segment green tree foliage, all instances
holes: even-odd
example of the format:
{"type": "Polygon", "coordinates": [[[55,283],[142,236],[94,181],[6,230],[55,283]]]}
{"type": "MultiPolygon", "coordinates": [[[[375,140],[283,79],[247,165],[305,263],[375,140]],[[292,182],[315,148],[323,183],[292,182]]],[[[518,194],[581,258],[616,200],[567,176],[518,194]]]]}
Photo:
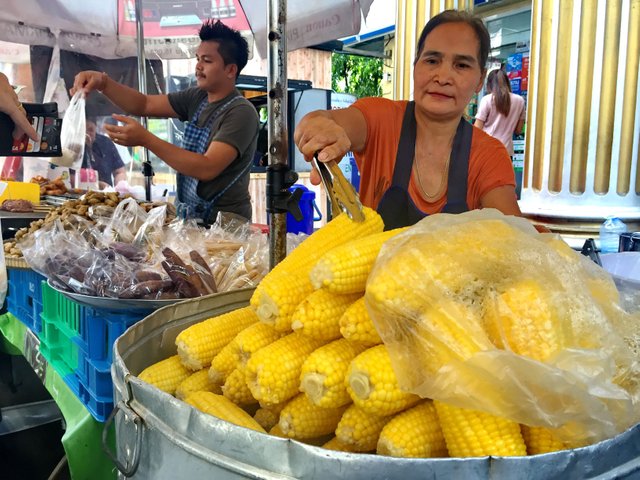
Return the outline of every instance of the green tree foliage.
{"type": "Polygon", "coordinates": [[[374,96],[382,96],[382,91],[381,82],[383,74],[383,60],[378,58],[366,57],[346,54],[334,53],[332,56],[332,89],[337,92],[344,93],[350,93],[358,98],[374,96]]]}

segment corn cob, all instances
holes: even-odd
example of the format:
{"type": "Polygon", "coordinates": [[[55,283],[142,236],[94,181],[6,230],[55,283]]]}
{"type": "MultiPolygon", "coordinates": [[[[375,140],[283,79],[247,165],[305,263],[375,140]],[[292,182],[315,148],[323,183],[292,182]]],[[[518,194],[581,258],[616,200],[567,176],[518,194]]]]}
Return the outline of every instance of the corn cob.
{"type": "Polygon", "coordinates": [[[347,390],[355,405],[372,415],[385,416],[397,413],[417,403],[421,399],[416,395],[400,390],[396,376],[393,370],[388,352],[384,344],[367,349],[351,362],[345,379],[347,390]]]}
{"type": "Polygon", "coordinates": [[[276,331],[273,326],[262,323],[256,323],[239,333],[236,338],[236,342],[238,346],[238,359],[240,367],[244,367],[252,354],[282,337],[282,334],[276,331]]]}
{"type": "Polygon", "coordinates": [[[570,448],[575,448],[579,445],[572,445],[570,446],[564,442],[554,433],[552,429],[544,427],[532,427],[524,425],[521,425],[521,431],[527,447],[527,453],[530,455],[534,455],[558,451],[570,448]]]}
{"type": "Polygon", "coordinates": [[[330,434],[334,432],[347,406],[332,408],[322,408],[315,405],[303,394],[299,394],[288,403],[281,412],[278,424],[283,434],[290,438],[301,439],[308,439],[330,434]]]}
{"type": "Polygon", "coordinates": [[[357,452],[352,445],[349,445],[342,442],[336,437],[334,437],[322,445],[323,448],[336,451],[353,453],[357,452]]]}
{"type": "Polygon", "coordinates": [[[293,331],[304,334],[306,336],[326,341],[331,341],[340,338],[340,326],[339,321],[345,310],[358,299],[359,295],[339,295],[333,294],[324,289],[320,289],[313,292],[299,304],[292,316],[292,327],[293,331]]]}
{"type": "Polygon", "coordinates": [[[434,401],[435,406],[446,443],[449,455],[453,457],[506,456],[526,456],[526,449],[519,425],[515,422],[486,413],[457,407],[438,401],[434,401]]]}
{"type": "Polygon", "coordinates": [[[270,429],[268,433],[271,435],[284,438],[288,438],[282,431],[278,423],[270,429]]]}
{"type": "Polygon", "coordinates": [[[193,392],[184,401],[204,413],[208,414],[237,425],[264,433],[264,429],[247,413],[228,399],[221,395],[217,395],[211,392],[193,392]]]}
{"type": "Polygon", "coordinates": [[[302,367],[300,379],[300,390],[305,393],[312,402],[318,406],[326,408],[337,407],[351,403],[351,398],[347,392],[344,380],[351,361],[364,350],[364,346],[352,343],[344,339],[339,339],[317,349],[307,358],[302,367]]]}
{"type": "Polygon", "coordinates": [[[427,400],[399,414],[389,421],[381,431],[377,445],[377,453],[389,456],[409,458],[447,457],[447,449],[433,402],[427,400]]]}
{"type": "MultiPolygon", "coordinates": [[[[510,285],[502,294],[489,294],[485,299],[485,313],[483,320],[490,337],[499,348],[509,348],[515,353],[543,362],[560,352],[566,345],[566,337],[558,313],[553,307],[541,285],[531,279],[510,285]]],[[[527,449],[530,454],[547,453],[568,448],[574,448],[579,445],[570,445],[559,439],[553,429],[542,427],[523,427],[523,435],[526,441],[527,449]]]]}
{"type": "Polygon", "coordinates": [[[175,392],[175,396],[180,399],[183,400],[190,394],[197,391],[209,391],[220,395],[222,392],[220,385],[215,383],[210,380],[207,369],[202,369],[192,374],[180,383],[175,392]]]}
{"type": "Polygon", "coordinates": [[[237,343],[235,338],[221,349],[219,353],[213,357],[208,373],[209,377],[212,382],[221,384],[225,382],[229,374],[236,369],[239,359],[237,343]]]}
{"type": "Polygon", "coordinates": [[[235,369],[227,378],[222,388],[223,395],[237,405],[249,405],[257,403],[256,399],[252,395],[246,383],[244,371],[240,369],[235,369]]]}
{"type": "Polygon", "coordinates": [[[256,311],[261,321],[273,325],[279,332],[288,332],[291,328],[291,317],[298,304],[314,290],[309,277],[310,270],[322,255],[337,246],[350,240],[375,233],[381,232],[384,226],[381,218],[374,210],[364,207],[365,221],[361,222],[352,222],[346,214],[339,215],[303,242],[270,272],[265,277],[259,284],[251,299],[251,305],[256,311]]]}
{"type": "Polygon", "coordinates": [[[253,417],[265,430],[269,431],[272,427],[278,423],[279,419],[280,410],[268,408],[269,407],[259,407],[256,411],[253,417]]]}
{"type": "Polygon", "coordinates": [[[402,228],[374,234],[352,240],[329,251],[322,256],[310,272],[310,279],[315,289],[324,288],[333,293],[344,294],[361,294],[365,291],[366,281],[373,265],[384,242],[406,229],[402,228]]]}
{"type": "Polygon", "coordinates": [[[344,338],[350,341],[359,343],[368,347],[378,345],[383,343],[372,321],[366,308],[364,296],[351,305],[346,310],[340,319],[340,332],[344,338]]]}
{"type": "Polygon", "coordinates": [[[166,359],[156,363],[144,369],[138,376],[143,381],[150,384],[163,391],[173,395],[180,383],[189,377],[193,373],[182,364],[178,355],[175,355],[166,359]]]}
{"type": "Polygon", "coordinates": [[[392,415],[386,416],[378,416],[369,414],[355,405],[351,405],[344,413],[335,431],[336,438],[343,444],[348,445],[356,452],[367,452],[375,450],[381,432],[383,428],[393,417],[392,415]]]}
{"type": "Polygon", "coordinates": [[[247,363],[245,370],[245,379],[253,396],[263,404],[278,404],[295,396],[299,390],[299,384],[302,365],[308,356],[323,344],[323,342],[296,333],[292,333],[264,347],[253,354],[247,363]]]}
{"type": "Polygon", "coordinates": [[[182,331],[176,338],[176,343],[181,360],[189,369],[198,370],[210,366],[212,359],[242,330],[259,320],[251,307],[244,307],[206,320],[196,324],[182,331]]]}

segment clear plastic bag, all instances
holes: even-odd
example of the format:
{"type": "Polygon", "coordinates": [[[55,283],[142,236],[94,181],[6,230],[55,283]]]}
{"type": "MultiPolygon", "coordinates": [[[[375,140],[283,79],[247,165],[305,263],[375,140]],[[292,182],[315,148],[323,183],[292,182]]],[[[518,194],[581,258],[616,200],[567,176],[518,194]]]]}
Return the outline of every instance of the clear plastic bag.
{"type": "Polygon", "coordinates": [[[441,214],[428,217],[384,245],[368,280],[366,302],[374,323],[389,352],[401,386],[411,392],[461,407],[488,412],[523,424],[555,428],[560,437],[578,444],[592,443],[615,435],[640,420],[640,374],[637,320],[620,308],[618,292],[608,274],[553,235],[539,235],[525,219],[504,216],[495,210],[481,210],[458,215],[441,214]]]}
{"type": "Polygon", "coordinates": [[[86,138],[85,99],[83,91],[78,91],[72,98],[68,108],[65,113],[63,120],[60,137],[62,150],[62,156],[54,159],[55,164],[63,167],[67,167],[78,170],[82,167],[86,138]]]}

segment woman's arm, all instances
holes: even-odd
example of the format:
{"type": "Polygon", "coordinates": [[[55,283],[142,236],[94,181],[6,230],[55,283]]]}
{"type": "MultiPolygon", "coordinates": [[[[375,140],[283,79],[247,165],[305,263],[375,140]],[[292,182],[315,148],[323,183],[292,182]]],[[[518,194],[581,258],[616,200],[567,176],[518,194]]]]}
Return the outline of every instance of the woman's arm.
{"type": "Polygon", "coordinates": [[[473,125],[478,128],[482,130],[485,122],[481,120],[477,119],[476,119],[473,125]]]}
{"type": "Polygon", "coordinates": [[[522,134],[524,124],[524,120],[523,119],[519,119],[515,127],[514,132],[517,136],[518,135],[522,134]]]}
{"type": "Polygon", "coordinates": [[[480,200],[481,208],[494,208],[499,210],[506,215],[511,215],[522,216],[522,213],[518,205],[514,187],[510,185],[504,185],[495,188],[486,193],[480,200]]]}

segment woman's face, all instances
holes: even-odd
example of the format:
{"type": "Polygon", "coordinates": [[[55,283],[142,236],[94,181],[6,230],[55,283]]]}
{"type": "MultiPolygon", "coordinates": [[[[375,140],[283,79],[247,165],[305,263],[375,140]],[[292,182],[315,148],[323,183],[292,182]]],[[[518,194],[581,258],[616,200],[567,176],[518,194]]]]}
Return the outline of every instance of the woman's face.
{"type": "Polygon", "coordinates": [[[482,88],[484,71],[482,71],[478,61],[479,41],[472,27],[464,23],[447,23],[438,26],[427,36],[422,50],[414,67],[414,98],[417,107],[431,117],[445,120],[459,118],[463,113],[472,96],[482,88]]]}

